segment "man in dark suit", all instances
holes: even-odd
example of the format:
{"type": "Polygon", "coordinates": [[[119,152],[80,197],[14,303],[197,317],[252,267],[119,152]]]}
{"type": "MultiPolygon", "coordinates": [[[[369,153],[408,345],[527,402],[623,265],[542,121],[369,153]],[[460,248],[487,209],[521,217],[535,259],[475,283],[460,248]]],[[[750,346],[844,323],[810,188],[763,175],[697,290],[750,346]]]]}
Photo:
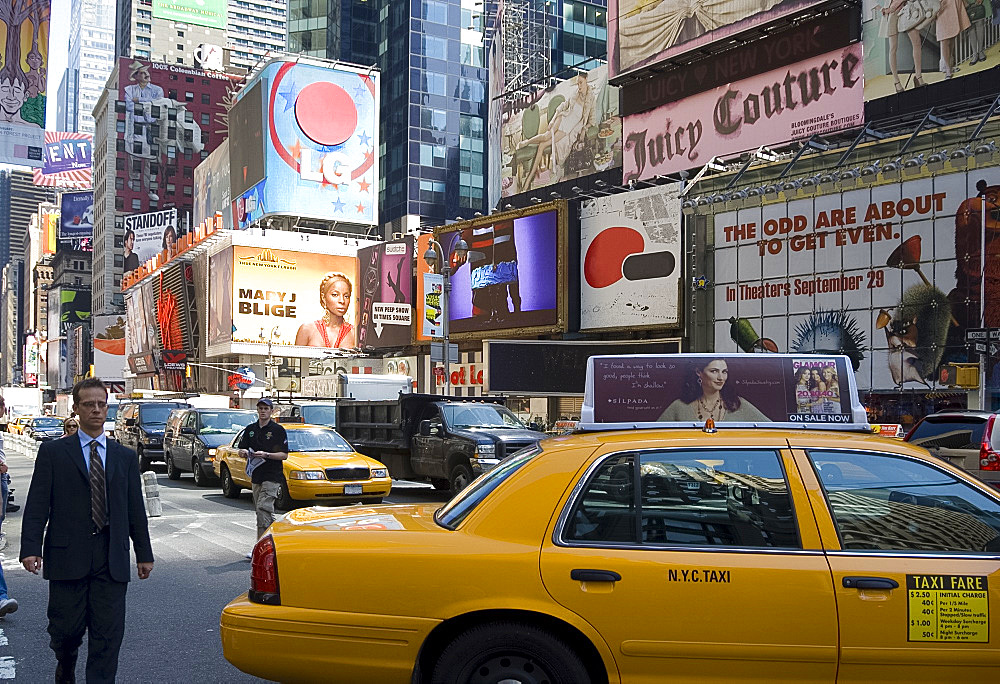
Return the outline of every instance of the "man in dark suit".
{"type": "Polygon", "coordinates": [[[103,426],[107,413],[107,391],[100,379],[88,378],[73,388],[74,410],[79,417],[79,433],[40,445],[24,510],[20,559],[25,569],[36,574],[43,569],[43,576],[50,581],[48,610],[50,645],[57,657],[56,682],[74,682],[77,653],[85,632],[89,630],[86,682],[114,682],[125,625],[125,602],[129,570],[129,537],[134,543],[138,577],[145,580],[152,571],[153,560],[136,454],[104,436],[103,426]]]}

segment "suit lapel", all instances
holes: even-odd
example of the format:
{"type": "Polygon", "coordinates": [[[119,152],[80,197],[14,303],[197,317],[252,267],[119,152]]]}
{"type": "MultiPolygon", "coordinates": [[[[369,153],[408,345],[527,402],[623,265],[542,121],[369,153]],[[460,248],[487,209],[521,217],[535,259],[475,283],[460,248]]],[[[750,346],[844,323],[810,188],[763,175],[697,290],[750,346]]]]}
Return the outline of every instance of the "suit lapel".
{"type": "Polygon", "coordinates": [[[62,438],[65,444],[65,450],[69,457],[74,463],[85,479],[89,481],[89,473],[85,462],[82,448],[78,437],[74,435],[62,438]]]}

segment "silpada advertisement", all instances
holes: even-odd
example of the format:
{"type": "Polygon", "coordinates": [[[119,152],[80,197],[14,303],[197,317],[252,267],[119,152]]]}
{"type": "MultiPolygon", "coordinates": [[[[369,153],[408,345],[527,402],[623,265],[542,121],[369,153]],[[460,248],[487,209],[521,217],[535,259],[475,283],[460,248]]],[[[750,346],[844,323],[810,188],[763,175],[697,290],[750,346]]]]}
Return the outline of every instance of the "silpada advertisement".
{"type": "Polygon", "coordinates": [[[856,395],[852,370],[845,356],[756,354],[736,355],[682,355],[594,356],[589,361],[587,399],[593,402],[593,423],[639,423],[674,422],[702,424],[711,419],[715,422],[751,423],[774,422],[805,424],[852,424],[863,411],[852,398],[856,395]]]}

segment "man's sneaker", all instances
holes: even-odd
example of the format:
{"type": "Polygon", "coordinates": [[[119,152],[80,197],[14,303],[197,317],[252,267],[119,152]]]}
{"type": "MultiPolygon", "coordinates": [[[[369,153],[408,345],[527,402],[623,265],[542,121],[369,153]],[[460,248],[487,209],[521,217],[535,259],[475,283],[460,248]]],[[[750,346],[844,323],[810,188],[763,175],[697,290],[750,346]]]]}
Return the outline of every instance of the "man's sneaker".
{"type": "Polygon", "coordinates": [[[16,600],[8,598],[6,599],[0,600],[0,618],[10,613],[16,612],[18,608],[18,604],[16,600]]]}
{"type": "Polygon", "coordinates": [[[0,551],[6,549],[8,545],[8,541],[5,533],[0,531],[0,551]]]}
{"type": "Polygon", "coordinates": [[[252,559],[253,555],[252,551],[245,554],[245,559],[249,559],[248,560],[252,559]]]}

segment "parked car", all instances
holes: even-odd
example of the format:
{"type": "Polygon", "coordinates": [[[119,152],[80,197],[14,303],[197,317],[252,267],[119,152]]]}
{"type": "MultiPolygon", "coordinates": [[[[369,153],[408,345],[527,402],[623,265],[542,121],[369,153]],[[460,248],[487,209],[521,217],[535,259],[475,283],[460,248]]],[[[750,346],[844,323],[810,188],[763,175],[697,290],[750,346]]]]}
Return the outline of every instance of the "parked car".
{"type": "MultiPolygon", "coordinates": [[[[286,511],[301,502],[324,504],[347,502],[379,503],[391,491],[391,479],[385,464],[358,452],[334,430],[327,427],[293,423],[284,425],[289,441],[289,457],[282,462],[284,479],[276,505],[286,511]]],[[[218,448],[216,457],[217,475],[220,479],[224,495],[228,498],[238,498],[242,489],[251,487],[250,479],[246,474],[246,459],[239,456],[238,444],[242,436],[243,429],[228,445],[218,448]]]]}
{"type": "Polygon", "coordinates": [[[165,425],[163,444],[168,479],[179,479],[183,472],[192,472],[197,486],[208,486],[217,482],[214,463],[218,447],[231,443],[233,436],[258,418],[256,412],[247,410],[207,408],[180,408],[172,410],[165,425]]]}
{"type": "Polygon", "coordinates": [[[121,404],[115,424],[115,438],[123,445],[134,450],[137,454],[141,470],[148,470],[153,461],[164,461],[163,442],[163,434],[167,419],[172,409],[188,407],[186,403],[170,401],[149,401],[141,400],[121,404]]]}
{"type": "Polygon", "coordinates": [[[965,470],[994,487],[1000,489],[1000,428],[996,427],[998,415],[990,412],[970,410],[948,410],[929,415],[920,420],[905,437],[905,441],[925,448],[932,454],[965,470]]]}
{"type": "Polygon", "coordinates": [[[104,425],[104,430],[107,437],[111,438],[115,437],[114,429],[118,411],[120,407],[119,401],[113,396],[109,396],[108,403],[108,409],[106,419],[104,425]]]}
{"type": "Polygon", "coordinates": [[[51,416],[30,418],[32,419],[22,427],[22,434],[29,437],[33,437],[37,441],[41,442],[59,438],[63,436],[63,418],[51,416]]]}

